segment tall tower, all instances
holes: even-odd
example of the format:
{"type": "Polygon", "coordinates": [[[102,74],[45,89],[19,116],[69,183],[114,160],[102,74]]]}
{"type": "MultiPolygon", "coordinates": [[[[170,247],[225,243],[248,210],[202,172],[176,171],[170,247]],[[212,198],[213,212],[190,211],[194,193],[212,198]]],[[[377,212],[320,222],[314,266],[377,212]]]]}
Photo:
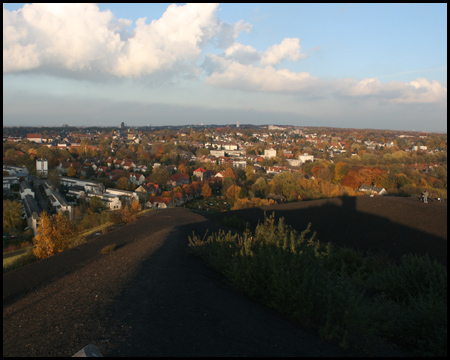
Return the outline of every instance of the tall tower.
{"type": "Polygon", "coordinates": [[[240,125],[238,120],[236,123],[236,126],[238,129],[240,125]]]}

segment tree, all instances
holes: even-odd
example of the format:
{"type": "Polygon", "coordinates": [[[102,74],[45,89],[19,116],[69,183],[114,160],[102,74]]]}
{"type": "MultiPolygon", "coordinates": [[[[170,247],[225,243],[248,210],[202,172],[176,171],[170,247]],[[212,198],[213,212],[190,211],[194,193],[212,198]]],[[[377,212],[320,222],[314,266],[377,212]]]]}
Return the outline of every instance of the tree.
{"type": "Polygon", "coordinates": [[[231,200],[234,200],[239,198],[239,195],[242,188],[239,186],[235,185],[231,185],[228,189],[226,193],[226,197],[231,200]]]}
{"type": "Polygon", "coordinates": [[[186,174],[188,173],[188,169],[186,165],[182,163],[178,166],[178,171],[181,173],[186,173],[186,174]]]}
{"type": "Polygon", "coordinates": [[[70,221],[63,213],[62,211],[57,214],[53,215],[51,219],[52,223],[52,240],[54,244],[54,249],[55,253],[60,252],[66,250],[70,247],[72,239],[76,233],[75,224],[70,221]]]}
{"type": "Polygon", "coordinates": [[[76,171],[72,165],[70,165],[68,169],[68,174],[66,174],[70,177],[74,177],[76,175],[76,171]]]}
{"type": "Polygon", "coordinates": [[[33,252],[37,258],[42,259],[46,258],[54,254],[68,249],[71,245],[71,241],[76,233],[76,228],[75,223],[71,221],[61,212],[50,217],[45,211],[41,213],[37,234],[33,239],[33,241],[35,248],[33,252]]]}
{"type": "Polygon", "coordinates": [[[231,177],[232,179],[236,179],[236,176],[232,168],[230,167],[229,167],[225,169],[224,177],[231,177]]]}
{"type": "Polygon", "coordinates": [[[141,203],[140,205],[139,201],[135,200],[132,203],[131,207],[131,211],[133,214],[137,214],[140,210],[141,212],[141,203]]]}
{"type": "Polygon", "coordinates": [[[212,191],[208,183],[205,183],[203,186],[202,191],[202,195],[204,198],[208,198],[212,196],[212,191]]]}
{"type": "Polygon", "coordinates": [[[52,240],[52,234],[53,230],[52,228],[51,219],[45,211],[40,214],[39,224],[37,232],[37,235],[33,238],[33,242],[35,246],[33,250],[34,255],[39,259],[43,259],[51,256],[54,252],[54,244],[52,240]]]}
{"type": "Polygon", "coordinates": [[[95,212],[98,208],[102,209],[103,208],[103,204],[101,198],[97,196],[94,196],[89,199],[89,205],[92,211],[95,212]]]}
{"type": "Polygon", "coordinates": [[[168,170],[164,167],[161,166],[155,169],[154,169],[152,173],[149,177],[149,182],[155,183],[161,185],[165,185],[169,179],[171,175],[168,170]]]}
{"type": "Polygon", "coordinates": [[[59,173],[57,169],[52,169],[54,170],[49,171],[48,176],[48,182],[49,184],[54,186],[56,190],[57,188],[58,190],[60,183],[60,177],[59,173]]]}
{"type": "Polygon", "coordinates": [[[123,177],[125,176],[121,177],[117,180],[117,188],[120,189],[124,189],[124,190],[128,189],[128,181],[127,177],[123,177]]]}
{"type": "Polygon", "coordinates": [[[22,223],[22,212],[20,203],[16,201],[8,200],[3,200],[3,231],[10,231],[14,229],[19,227],[22,223]]]}

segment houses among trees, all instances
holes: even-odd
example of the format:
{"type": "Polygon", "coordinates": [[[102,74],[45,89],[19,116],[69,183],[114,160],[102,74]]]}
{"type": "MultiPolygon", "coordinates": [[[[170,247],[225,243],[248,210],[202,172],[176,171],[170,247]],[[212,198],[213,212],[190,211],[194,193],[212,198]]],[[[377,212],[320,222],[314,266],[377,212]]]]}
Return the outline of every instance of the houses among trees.
{"type": "MultiPolygon", "coordinates": [[[[309,127],[240,125],[239,129],[234,126],[199,126],[148,128],[23,128],[4,128],[3,141],[3,181],[4,197],[16,195],[22,201],[23,213],[30,227],[36,232],[42,208],[35,196],[36,188],[32,183],[36,176],[48,181],[49,187],[43,182],[50,207],[79,219],[84,219],[82,212],[88,209],[99,209],[98,202],[105,210],[121,210],[139,200],[141,207],[161,208],[184,205],[201,197],[221,196],[230,207],[247,207],[268,202],[297,201],[346,195],[393,195],[412,196],[418,194],[426,187],[430,193],[447,196],[447,135],[443,134],[381,130],[368,130],[309,127]]],[[[87,226],[95,221],[86,217],[83,224],[87,226]]]]}

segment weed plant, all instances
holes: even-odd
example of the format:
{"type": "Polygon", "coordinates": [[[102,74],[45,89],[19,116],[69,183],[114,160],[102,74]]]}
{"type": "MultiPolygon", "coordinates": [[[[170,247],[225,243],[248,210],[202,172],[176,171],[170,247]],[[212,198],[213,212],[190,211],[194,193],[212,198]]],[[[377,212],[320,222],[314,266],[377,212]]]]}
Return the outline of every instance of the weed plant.
{"type": "Polygon", "coordinates": [[[114,242],[114,244],[108,245],[101,249],[103,250],[99,251],[102,253],[100,254],[105,254],[109,253],[113,251],[117,248],[117,246],[114,242]]]}
{"type": "Polygon", "coordinates": [[[189,252],[203,258],[208,265],[223,273],[235,288],[293,319],[326,339],[336,341],[344,348],[351,347],[370,353],[381,338],[386,338],[403,346],[417,355],[447,356],[447,272],[445,267],[425,257],[413,255],[405,256],[400,264],[395,264],[380,256],[366,255],[348,248],[340,248],[327,244],[321,244],[315,233],[310,234],[310,226],[300,234],[285,224],[283,217],[276,224],[274,214],[258,225],[253,233],[247,229],[242,235],[221,231],[201,239],[194,234],[189,239],[189,252]]]}

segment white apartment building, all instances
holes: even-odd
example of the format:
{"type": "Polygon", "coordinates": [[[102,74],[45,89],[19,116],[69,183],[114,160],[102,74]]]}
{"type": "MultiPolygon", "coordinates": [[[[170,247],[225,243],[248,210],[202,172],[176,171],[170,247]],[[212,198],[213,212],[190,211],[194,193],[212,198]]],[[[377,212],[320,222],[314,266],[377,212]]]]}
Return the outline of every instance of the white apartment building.
{"type": "Polygon", "coordinates": [[[272,148],[271,149],[265,150],[264,151],[264,158],[269,159],[269,158],[273,158],[277,156],[276,150],[272,148]]]}
{"type": "Polygon", "coordinates": [[[314,160],[314,155],[310,155],[306,153],[302,154],[304,155],[299,155],[298,158],[302,163],[304,163],[308,161],[309,161],[313,162],[314,160]]]}

